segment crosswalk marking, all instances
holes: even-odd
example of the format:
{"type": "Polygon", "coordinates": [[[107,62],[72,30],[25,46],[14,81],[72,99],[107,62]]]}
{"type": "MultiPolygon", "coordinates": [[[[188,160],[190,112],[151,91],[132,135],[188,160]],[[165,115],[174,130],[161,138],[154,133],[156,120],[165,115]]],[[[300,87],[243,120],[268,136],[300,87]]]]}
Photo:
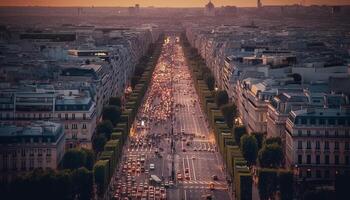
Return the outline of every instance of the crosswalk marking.
{"type": "Polygon", "coordinates": [[[214,181],[197,181],[191,180],[189,181],[184,181],[181,183],[186,184],[200,184],[209,185],[210,183],[214,183],[216,185],[226,185],[225,183],[214,181]]]}

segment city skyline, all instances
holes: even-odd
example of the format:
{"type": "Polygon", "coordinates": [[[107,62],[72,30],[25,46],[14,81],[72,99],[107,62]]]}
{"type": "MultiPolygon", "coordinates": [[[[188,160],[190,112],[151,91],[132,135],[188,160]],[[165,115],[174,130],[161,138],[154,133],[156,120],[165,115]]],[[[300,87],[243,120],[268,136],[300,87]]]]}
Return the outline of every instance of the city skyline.
{"type": "MultiPolygon", "coordinates": [[[[98,1],[90,0],[86,1],[80,0],[71,0],[73,1],[64,0],[60,1],[40,0],[25,1],[25,0],[7,0],[0,2],[0,6],[38,6],[61,7],[92,7],[90,6],[99,7],[127,7],[132,6],[139,3],[141,7],[146,7],[150,6],[159,7],[201,7],[207,3],[207,0],[197,0],[189,1],[183,0],[173,1],[151,0],[152,1],[144,0],[130,0],[132,1],[122,0],[117,1],[109,0],[104,0],[98,1]]],[[[350,2],[347,0],[265,0],[261,2],[264,5],[285,5],[302,4],[307,6],[310,5],[350,5],[350,2]]],[[[213,0],[212,2],[217,7],[226,5],[242,7],[256,7],[258,1],[254,0],[249,0],[245,1],[241,0],[213,0]]]]}

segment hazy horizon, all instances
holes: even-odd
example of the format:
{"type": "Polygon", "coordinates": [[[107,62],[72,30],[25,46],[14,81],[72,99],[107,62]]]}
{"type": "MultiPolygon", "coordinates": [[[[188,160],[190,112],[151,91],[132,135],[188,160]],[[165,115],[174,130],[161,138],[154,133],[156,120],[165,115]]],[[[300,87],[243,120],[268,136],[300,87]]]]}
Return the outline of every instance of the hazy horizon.
{"type": "MultiPolygon", "coordinates": [[[[66,7],[129,7],[139,3],[141,7],[173,8],[195,8],[202,7],[210,1],[204,0],[173,0],[169,1],[157,0],[121,0],[117,1],[107,0],[96,1],[90,0],[63,0],[59,1],[43,0],[34,0],[30,1],[20,0],[5,0],[0,2],[0,7],[66,7]]],[[[301,3],[306,6],[313,5],[350,5],[350,2],[347,0],[262,0],[263,5],[288,5],[299,4],[301,3]]],[[[256,0],[212,0],[212,1],[216,7],[226,6],[249,7],[256,7],[256,0]]]]}

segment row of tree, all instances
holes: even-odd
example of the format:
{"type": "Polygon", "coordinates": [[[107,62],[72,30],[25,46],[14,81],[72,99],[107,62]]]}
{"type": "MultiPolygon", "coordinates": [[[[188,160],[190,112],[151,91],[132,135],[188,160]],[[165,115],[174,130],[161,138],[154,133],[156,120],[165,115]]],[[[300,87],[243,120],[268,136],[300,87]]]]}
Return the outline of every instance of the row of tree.
{"type": "Polygon", "coordinates": [[[45,200],[49,199],[56,200],[68,200],[75,199],[88,200],[92,198],[93,190],[93,177],[92,172],[84,167],[72,170],[64,170],[56,171],[49,169],[44,170],[40,168],[38,168],[24,175],[17,178],[10,183],[2,186],[2,190],[6,190],[2,194],[2,199],[10,199],[17,200],[28,199],[45,200]]]}
{"type": "Polygon", "coordinates": [[[105,195],[110,181],[115,171],[119,164],[122,153],[123,146],[129,135],[130,129],[149,84],[155,66],[160,55],[161,47],[163,39],[162,35],[155,45],[152,45],[149,50],[147,55],[141,58],[139,63],[136,67],[134,73],[131,83],[133,89],[132,93],[126,97],[125,104],[122,111],[121,110],[120,100],[116,98],[110,99],[109,104],[103,111],[102,117],[103,121],[98,125],[96,130],[97,132],[93,145],[94,149],[97,154],[97,161],[95,164],[93,169],[94,179],[97,186],[97,192],[99,196],[105,195]]]}
{"type": "Polygon", "coordinates": [[[188,42],[186,36],[184,34],[181,39],[187,63],[188,63],[194,81],[195,87],[199,96],[200,103],[203,111],[207,114],[209,122],[214,131],[215,138],[222,156],[227,166],[228,171],[235,184],[232,184],[232,189],[235,191],[236,199],[252,199],[252,177],[247,166],[247,162],[241,154],[239,147],[234,140],[234,137],[232,132],[234,124],[234,119],[236,115],[236,106],[232,103],[229,102],[229,98],[226,91],[217,90],[215,87],[215,81],[212,74],[199,54],[196,49],[192,48],[188,42]]]}

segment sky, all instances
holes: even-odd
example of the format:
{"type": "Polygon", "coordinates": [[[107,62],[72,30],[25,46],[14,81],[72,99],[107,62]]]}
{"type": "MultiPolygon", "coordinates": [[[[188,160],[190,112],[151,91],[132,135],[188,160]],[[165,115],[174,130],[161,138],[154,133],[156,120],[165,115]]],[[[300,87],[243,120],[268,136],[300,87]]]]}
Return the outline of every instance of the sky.
{"type": "MultiPolygon", "coordinates": [[[[118,6],[123,7],[127,7],[132,6],[137,3],[142,7],[150,6],[161,7],[203,7],[209,0],[0,0],[0,6],[57,6],[64,7],[77,6],[88,7],[92,6],[99,7],[101,6],[106,7],[114,7],[118,6]]],[[[294,4],[303,2],[303,5],[319,4],[322,5],[343,5],[347,4],[350,5],[350,0],[261,0],[264,5],[279,5],[294,4]]],[[[230,5],[241,7],[249,7],[256,6],[256,0],[212,0],[215,6],[230,5]]]]}

